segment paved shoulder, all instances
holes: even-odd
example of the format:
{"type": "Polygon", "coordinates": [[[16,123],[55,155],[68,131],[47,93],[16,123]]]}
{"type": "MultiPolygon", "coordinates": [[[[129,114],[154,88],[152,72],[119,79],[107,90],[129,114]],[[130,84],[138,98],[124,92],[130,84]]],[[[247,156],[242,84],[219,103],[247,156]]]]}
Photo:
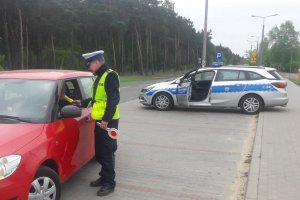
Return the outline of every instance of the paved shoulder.
{"type": "Polygon", "coordinates": [[[277,108],[269,109],[260,114],[258,130],[256,137],[249,179],[247,195],[247,200],[257,199],[258,200],[298,200],[300,196],[300,133],[300,88],[291,82],[289,82],[288,93],[290,100],[287,109],[277,108]]]}

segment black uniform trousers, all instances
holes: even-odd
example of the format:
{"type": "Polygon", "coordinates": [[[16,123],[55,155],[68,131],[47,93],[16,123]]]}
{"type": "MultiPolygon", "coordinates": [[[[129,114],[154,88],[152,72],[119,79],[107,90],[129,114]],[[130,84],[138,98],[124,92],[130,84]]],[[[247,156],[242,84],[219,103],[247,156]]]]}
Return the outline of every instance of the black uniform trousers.
{"type": "MultiPolygon", "coordinates": [[[[106,130],[101,129],[97,124],[96,122],[95,125],[95,156],[97,161],[102,167],[100,173],[99,171],[99,176],[100,176],[103,183],[103,184],[114,188],[116,184],[115,179],[115,155],[114,155],[117,149],[117,140],[115,139],[110,138],[106,130]]],[[[108,124],[109,129],[110,128],[114,128],[118,129],[119,120],[111,120],[108,124]]],[[[101,121],[97,121],[100,122],[101,124],[101,121]]]]}

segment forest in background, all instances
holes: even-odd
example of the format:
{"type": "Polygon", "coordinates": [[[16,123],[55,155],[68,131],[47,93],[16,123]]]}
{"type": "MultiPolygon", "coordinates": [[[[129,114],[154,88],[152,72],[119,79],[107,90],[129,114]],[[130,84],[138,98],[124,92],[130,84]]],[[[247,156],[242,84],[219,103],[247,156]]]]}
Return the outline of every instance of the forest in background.
{"type": "MultiPolygon", "coordinates": [[[[202,46],[203,32],[196,31],[193,24],[190,20],[178,15],[174,10],[174,4],[167,0],[48,0],[0,0],[0,66],[6,70],[40,68],[71,69],[84,69],[84,63],[80,54],[101,49],[105,50],[105,57],[108,64],[121,73],[137,73],[142,75],[153,74],[157,72],[172,70],[179,70],[184,66],[195,66],[202,54],[202,46]]],[[[224,64],[238,64],[244,60],[240,56],[235,54],[228,48],[221,45],[215,45],[211,42],[212,36],[211,31],[208,40],[208,64],[214,60],[215,52],[220,51],[224,53],[224,64]]]]}

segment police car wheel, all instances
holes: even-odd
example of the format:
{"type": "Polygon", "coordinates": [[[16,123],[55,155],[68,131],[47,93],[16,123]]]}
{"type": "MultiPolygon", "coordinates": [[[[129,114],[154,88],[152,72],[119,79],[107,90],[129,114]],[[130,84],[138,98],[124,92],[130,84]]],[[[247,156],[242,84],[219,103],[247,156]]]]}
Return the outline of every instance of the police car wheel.
{"type": "Polygon", "coordinates": [[[61,184],[59,180],[59,178],[56,172],[51,169],[47,167],[43,166],[37,172],[31,184],[30,190],[28,196],[28,200],[37,200],[41,199],[54,200],[58,200],[60,199],[61,189],[61,184]]]}
{"type": "Polygon", "coordinates": [[[173,100],[171,96],[169,94],[165,93],[159,93],[156,95],[155,96],[153,100],[153,104],[156,109],[162,111],[170,110],[173,106],[173,100]]]}
{"type": "Polygon", "coordinates": [[[258,114],[261,110],[263,106],[263,101],[260,96],[254,95],[247,95],[241,99],[241,103],[240,105],[243,112],[247,114],[258,114]]]}

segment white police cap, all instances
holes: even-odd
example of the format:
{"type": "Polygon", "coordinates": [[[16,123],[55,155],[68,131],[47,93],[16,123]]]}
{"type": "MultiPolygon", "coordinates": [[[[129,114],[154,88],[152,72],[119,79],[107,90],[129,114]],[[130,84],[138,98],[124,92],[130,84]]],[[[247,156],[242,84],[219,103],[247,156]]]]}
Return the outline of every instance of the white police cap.
{"type": "Polygon", "coordinates": [[[104,52],[103,50],[98,50],[100,51],[97,51],[89,53],[82,54],[82,56],[85,60],[87,64],[88,64],[93,61],[99,58],[103,58],[104,52]]]}

